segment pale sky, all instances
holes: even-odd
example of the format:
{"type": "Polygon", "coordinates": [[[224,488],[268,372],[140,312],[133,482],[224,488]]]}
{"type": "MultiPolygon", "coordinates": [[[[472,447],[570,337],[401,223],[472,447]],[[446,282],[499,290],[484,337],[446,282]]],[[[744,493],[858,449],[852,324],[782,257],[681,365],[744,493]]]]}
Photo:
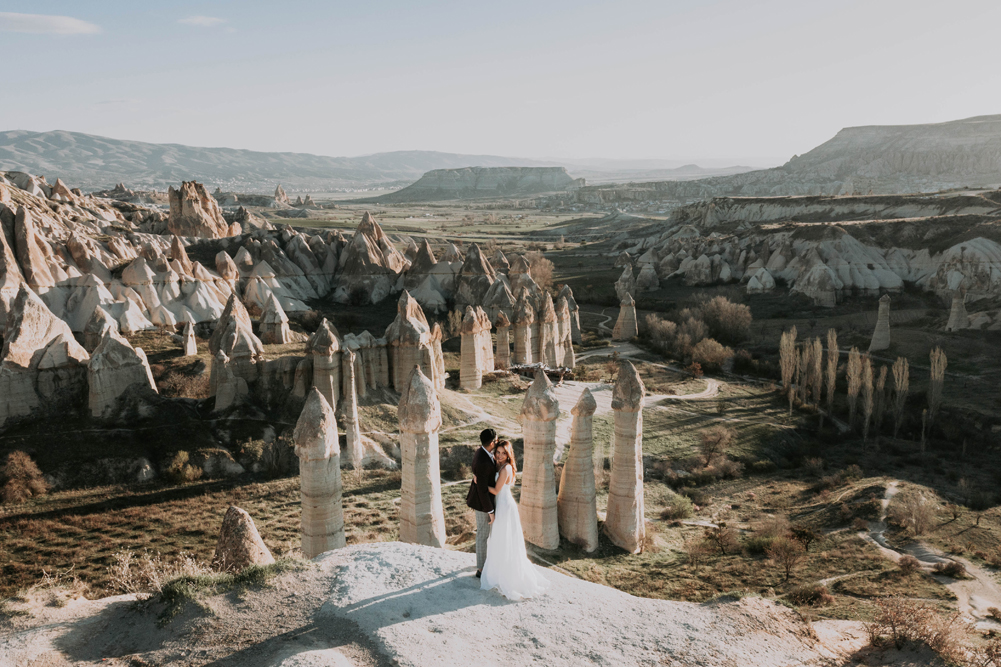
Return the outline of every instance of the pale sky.
{"type": "Polygon", "coordinates": [[[692,159],[757,165],[782,162],[827,140],[843,126],[937,122],[1001,112],[1001,92],[995,71],[1001,63],[1001,2],[755,0],[679,1],[462,1],[179,2],[7,0],[0,15],[0,36],[6,55],[0,129],[72,130],[122,139],[346,156],[414,149],[524,157],[692,159]]]}

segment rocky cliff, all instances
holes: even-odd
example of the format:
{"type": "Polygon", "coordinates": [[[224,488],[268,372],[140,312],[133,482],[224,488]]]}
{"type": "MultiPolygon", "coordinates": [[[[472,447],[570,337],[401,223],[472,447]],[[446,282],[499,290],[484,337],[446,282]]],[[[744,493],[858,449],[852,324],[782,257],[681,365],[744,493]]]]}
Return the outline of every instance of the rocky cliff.
{"type": "Polygon", "coordinates": [[[584,179],[573,179],[563,167],[469,167],[458,169],[440,169],[427,172],[414,184],[396,192],[377,198],[372,201],[392,203],[398,202],[433,201],[506,196],[531,195],[540,193],[568,191],[584,186],[584,179]]]}

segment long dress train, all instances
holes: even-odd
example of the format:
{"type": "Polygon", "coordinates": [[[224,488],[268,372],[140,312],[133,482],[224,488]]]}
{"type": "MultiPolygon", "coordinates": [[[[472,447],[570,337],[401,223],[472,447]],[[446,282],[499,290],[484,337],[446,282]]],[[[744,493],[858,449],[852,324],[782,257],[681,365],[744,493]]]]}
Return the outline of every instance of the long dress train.
{"type": "Polygon", "coordinates": [[[511,486],[514,481],[513,469],[510,469],[511,481],[504,486],[496,496],[495,505],[495,517],[488,540],[486,561],[481,576],[481,589],[485,590],[496,589],[507,598],[515,601],[539,595],[545,592],[549,583],[537,568],[528,560],[518,506],[511,492],[511,486]]]}

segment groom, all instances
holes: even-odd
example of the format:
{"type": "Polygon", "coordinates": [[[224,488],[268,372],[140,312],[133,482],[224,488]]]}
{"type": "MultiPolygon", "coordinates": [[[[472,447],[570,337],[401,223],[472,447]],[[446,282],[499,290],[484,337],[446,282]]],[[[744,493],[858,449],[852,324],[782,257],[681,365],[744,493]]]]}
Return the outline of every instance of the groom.
{"type": "Polygon", "coordinates": [[[480,433],[481,447],[477,449],[472,461],[472,471],[474,475],[466,500],[468,506],[476,511],[476,522],[477,526],[476,545],[477,566],[476,577],[480,579],[487,555],[487,542],[494,517],[494,498],[487,488],[494,480],[497,471],[493,451],[497,443],[497,436],[495,430],[487,428],[480,433]]]}

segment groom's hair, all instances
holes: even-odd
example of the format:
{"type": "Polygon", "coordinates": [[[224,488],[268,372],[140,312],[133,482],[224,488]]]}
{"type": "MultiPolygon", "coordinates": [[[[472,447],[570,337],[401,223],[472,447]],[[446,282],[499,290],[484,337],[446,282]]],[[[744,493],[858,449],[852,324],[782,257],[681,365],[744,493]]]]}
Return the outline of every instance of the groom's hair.
{"type": "Polygon", "coordinates": [[[497,437],[496,433],[494,429],[487,428],[483,430],[480,434],[480,438],[482,446],[486,446],[492,443],[497,437]]]}

